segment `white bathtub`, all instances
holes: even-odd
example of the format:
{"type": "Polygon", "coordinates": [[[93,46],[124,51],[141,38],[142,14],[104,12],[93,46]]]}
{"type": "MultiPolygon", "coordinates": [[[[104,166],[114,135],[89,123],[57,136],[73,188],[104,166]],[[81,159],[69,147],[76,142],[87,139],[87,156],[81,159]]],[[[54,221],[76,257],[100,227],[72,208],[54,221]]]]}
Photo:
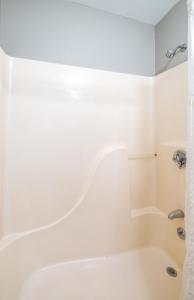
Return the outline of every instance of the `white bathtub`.
{"type": "Polygon", "coordinates": [[[21,293],[21,300],[60,300],[64,299],[73,300],[105,300],[109,299],[116,300],[127,300],[131,299],[138,300],[178,300],[179,298],[181,283],[181,270],[177,265],[165,252],[158,248],[148,247],[150,248],[141,248],[122,253],[109,256],[66,262],[44,268],[34,273],[29,279],[24,286],[21,293]],[[169,277],[166,272],[167,265],[175,268],[178,274],[176,278],[169,277]]]}
{"type": "Polygon", "coordinates": [[[43,234],[39,232],[39,238],[37,232],[22,236],[13,236],[2,241],[0,261],[2,274],[1,281],[3,284],[1,290],[1,295],[7,295],[1,299],[20,300],[59,300],[68,298],[68,300],[86,299],[99,299],[103,300],[110,299],[119,299],[126,300],[131,298],[138,300],[177,300],[180,293],[181,281],[182,263],[184,259],[184,242],[176,236],[176,226],[181,225],[180,221],[173,223],[169,221],[166,215],[154,207],[133,211],[129,217],[127,242],[118,248],[115,247],[115,253],[110,253],[110,250],[101,247],[95,243],[95,239],[86,241],[82,244],[80,239],[76,249],[68,250],[69,242],[72,248],[73,239],[68,239],[68,245],[61,240],[62,250],[55,246],[55,240],[52,245],[49,241],[50,231],[47,237],[43,234]],[[178,276],[174,279],[167,274],[166,269],[168,266],[173,267],[177,272],[178,276]],[[83,251],[85,242],[93,243],[91,248],[83,251]],[[96,257],[95,251],[102,252],[101,256],[96,257]],[[41,252],[44,247],[45,253],[41,252]],[[11,283],[12,288],[9,287],[11,283]]]}

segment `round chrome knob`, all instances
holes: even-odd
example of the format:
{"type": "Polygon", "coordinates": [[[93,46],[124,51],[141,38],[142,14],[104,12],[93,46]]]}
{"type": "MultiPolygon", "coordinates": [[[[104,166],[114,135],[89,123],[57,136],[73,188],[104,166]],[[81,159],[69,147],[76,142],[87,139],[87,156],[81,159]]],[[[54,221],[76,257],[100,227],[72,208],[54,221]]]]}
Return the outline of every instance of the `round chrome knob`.
{"type": "Polygon", "coordinates": [[[186,166],[186,152],[183,150],[178,150],[174,152],[173,156],[173,160],[177,165],[180,168],[185,168],[186,166]]]}

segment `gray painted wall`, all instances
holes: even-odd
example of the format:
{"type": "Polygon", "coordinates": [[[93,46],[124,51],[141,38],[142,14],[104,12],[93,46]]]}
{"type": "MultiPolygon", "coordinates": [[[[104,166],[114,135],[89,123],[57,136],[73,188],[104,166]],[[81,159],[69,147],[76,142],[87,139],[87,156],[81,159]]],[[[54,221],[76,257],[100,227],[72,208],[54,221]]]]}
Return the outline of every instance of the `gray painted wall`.
{"type": "Polygon", "coordinates": [[[7,54],[18,57],[59,63],[120,72],[150,76],[165,70],[185,61],[188,58],[186,53],[177,55],[169,65],[169,60],[165,57],[165,53],[168,48],[176,47],[179,44],[187,41],[187,13],[186,0],[181,0],[161,21],[156,27],[118,16],[62,0],[0,0],[0,12],[1,16],[0,35],[1,43],[2,47],[7,54]]]}
{"type": "Polygon", "coordinates": [[[2,18],[2,47],[7,54],[18,57],[87,67],[106,70],[150,76],[154,74],[155,70],[154,53],[154,26],[138,22],[134,20],[118,16],[63,0],[1,0],[2,18]]]}
{"type": "Polygon", "coordinates": [[[167,48],[173,48],[180,44],[187,42],[187,27],[188,29],[187,20],[188,20],[187,13],[187,7],[186,0],[182,0],[162,19],[160,23],[158,23],[155,29],[155,50],[156,48],[155,57],[155,65],[156,73],[159,73],[167,69],[175,66],[187,60],[187,52],[178,54],[172,61],[168,60],[165,55],[167,48]]]}

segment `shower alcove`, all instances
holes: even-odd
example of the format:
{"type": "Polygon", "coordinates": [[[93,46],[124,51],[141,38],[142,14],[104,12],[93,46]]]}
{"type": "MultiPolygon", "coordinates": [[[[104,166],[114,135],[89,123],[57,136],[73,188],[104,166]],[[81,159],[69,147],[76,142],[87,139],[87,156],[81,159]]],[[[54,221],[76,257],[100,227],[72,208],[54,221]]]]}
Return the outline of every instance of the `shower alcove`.
{"type": "Polygon", "coordinates": [[[94,299],[177,300],[180,292],[182,267],[185,253],[185,242],[176,235],[177,227],[184,226],[184,219],[168,220],[168,213],[178,208],[184,210],[185,186],[185,169],[179,169],[172,160],[174,150],[186,148],[187,62],[154,77],[123,74],[48,63],[10,57],[2,51],[1,56],[1,161],[1,194],[3,201],[1,220],[2,238],[0,244],[0,300],[61,300],[94,299]],[[166,272],[168,265],[177,271],[177,278],[172,278],[166,272]]]}

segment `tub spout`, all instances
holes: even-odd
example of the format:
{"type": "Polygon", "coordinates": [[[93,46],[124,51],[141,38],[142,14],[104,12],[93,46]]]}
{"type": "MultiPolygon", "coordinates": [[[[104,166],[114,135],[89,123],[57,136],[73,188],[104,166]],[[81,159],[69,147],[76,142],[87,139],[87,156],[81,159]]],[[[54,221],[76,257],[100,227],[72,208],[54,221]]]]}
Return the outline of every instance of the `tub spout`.
{"type": "Polygon", "coordinates": [[[184,218],[184,216],[185,216],[183,211],[181,209],[177,209],[173,211],[168,214],[168,218],[171,220],[180,218],[184,218]]]}

